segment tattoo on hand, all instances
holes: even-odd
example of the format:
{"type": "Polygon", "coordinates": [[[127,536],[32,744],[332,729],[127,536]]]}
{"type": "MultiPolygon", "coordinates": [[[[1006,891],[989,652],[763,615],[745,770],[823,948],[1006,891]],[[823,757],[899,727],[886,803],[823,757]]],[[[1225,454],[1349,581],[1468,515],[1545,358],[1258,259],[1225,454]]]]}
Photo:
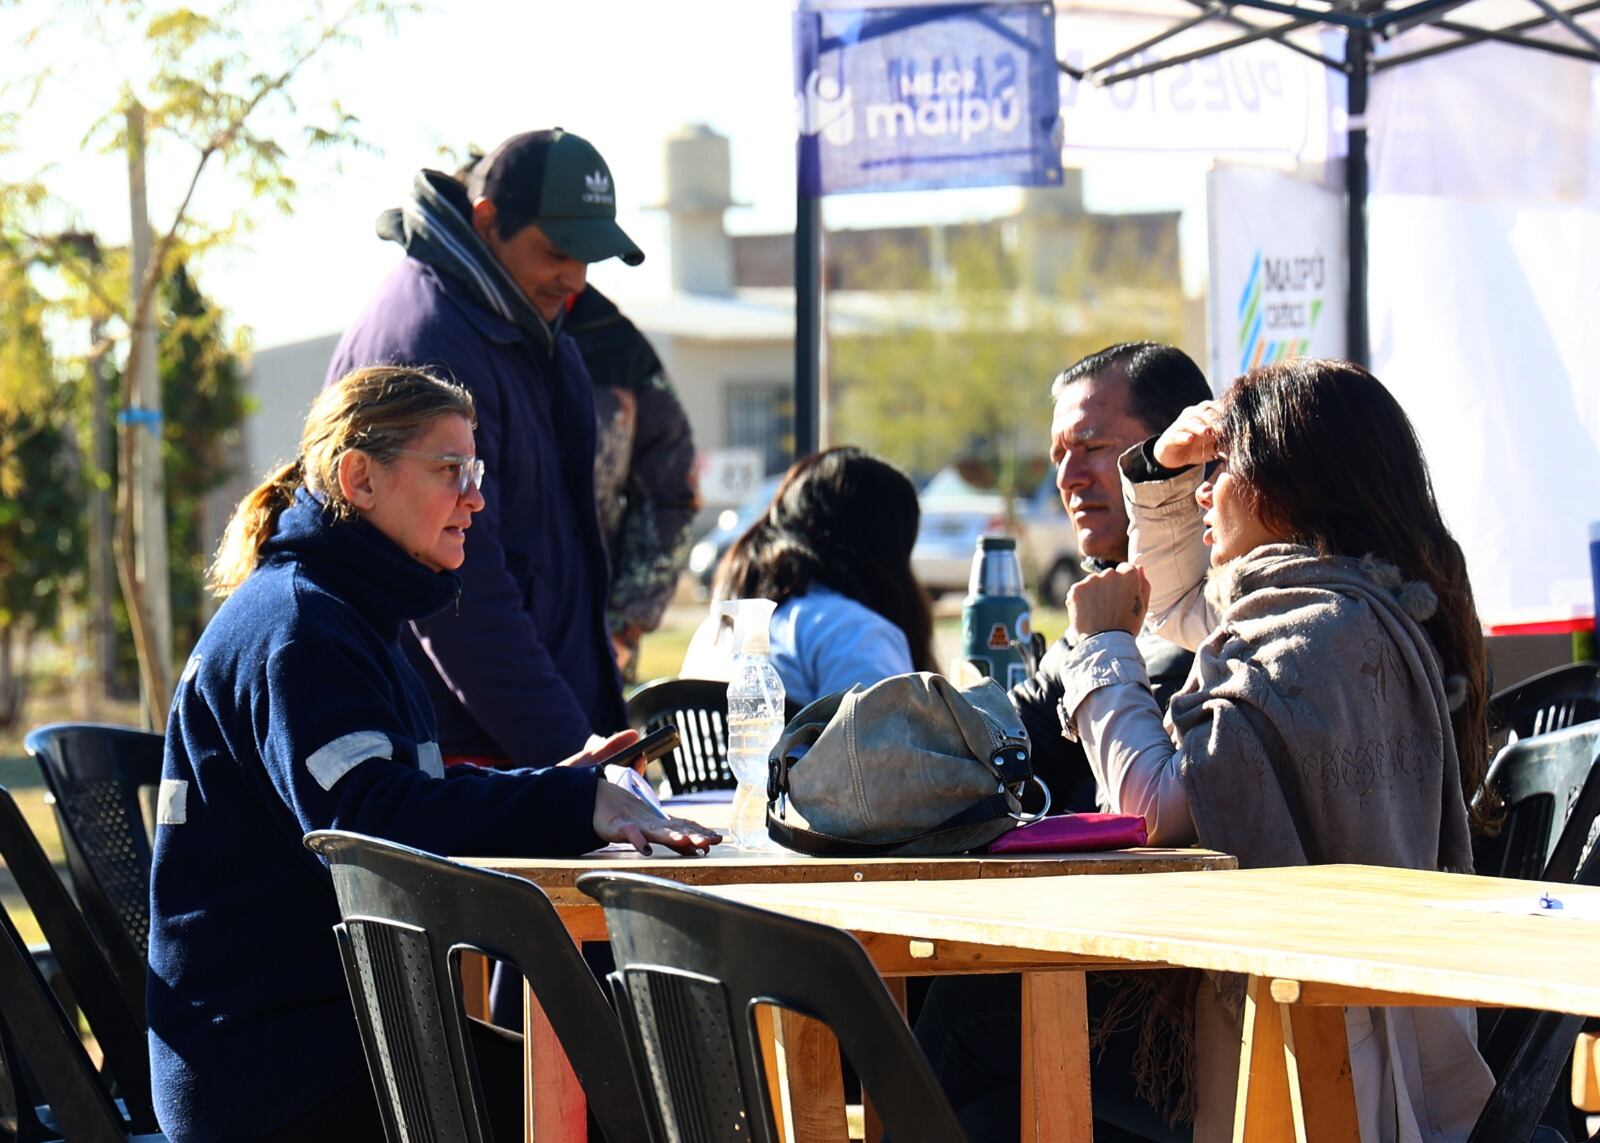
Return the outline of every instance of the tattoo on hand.
{"type": "Polygon", "coordinates": [[[1141,600],[1136,599],[1133,603],[1132,608],[1132,617],[1136,619],[1140,618],[1142,612],[1143,604],[1141,600]]]}

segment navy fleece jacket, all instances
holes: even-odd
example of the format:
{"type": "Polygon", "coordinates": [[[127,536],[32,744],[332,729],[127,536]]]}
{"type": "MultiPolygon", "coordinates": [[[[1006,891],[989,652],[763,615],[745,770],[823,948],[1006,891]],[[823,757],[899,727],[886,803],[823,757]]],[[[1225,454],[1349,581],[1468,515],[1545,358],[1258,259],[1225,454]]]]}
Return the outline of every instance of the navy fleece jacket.
{"type": "Polygon", "coordinates": [[[147,1002],[155,1102],[162,1129],[174,1140],[245,1140],[284,1125],[348,1083],[365,1082],[363,1054],[331,927],[339,920],[330,872],[301,842],[302,834],[320,828],[349,829],[449,855],[572,855],[599,846],[591,826],[596,768],[492,771],[467,766],[444,772],[428,696],[399,643],[403,624],[450,606],[459,586],[455,576],[428,571],[364,521],[339,521],[303,490],[282,516],[257,569],[213,617],[183,672],[169,720],[154,852],[147,1002]]]}

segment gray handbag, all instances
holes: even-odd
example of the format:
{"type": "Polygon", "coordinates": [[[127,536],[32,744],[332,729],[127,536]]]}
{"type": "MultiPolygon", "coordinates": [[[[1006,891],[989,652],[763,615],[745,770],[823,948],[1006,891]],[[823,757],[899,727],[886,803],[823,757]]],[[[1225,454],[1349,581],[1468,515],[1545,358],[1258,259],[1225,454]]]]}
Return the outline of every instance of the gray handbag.
{"type": "Polygon", "coordinates": [[[1021,815],[1020,796],[1032,775],[1029,737],[1005,692],[993,679],[965,689],[934,673],[914,673],[817,699],[792,718],[769,757],[768,828],[769,837],[790,849],[816,856],[855,857],[886,855],[916,856],[954,854],[980,848],[1016,825],[1033,818],[1021,815]]]}

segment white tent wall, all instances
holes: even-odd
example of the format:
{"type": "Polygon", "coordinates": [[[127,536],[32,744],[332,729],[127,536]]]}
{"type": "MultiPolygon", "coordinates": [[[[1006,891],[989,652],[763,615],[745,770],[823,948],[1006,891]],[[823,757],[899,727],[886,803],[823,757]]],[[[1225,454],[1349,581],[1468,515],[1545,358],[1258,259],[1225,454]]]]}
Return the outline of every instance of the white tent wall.
{"type": "MultiPolygon", "coordinates": [[[[1587,525],[1600,517],[1600,276],[1600,188],[1595,108],[1596,68],[1524,50],[1488,45],[1381,73],[1374,79],[1369,115],[1371,161],[1369,310],[1374,371],[1405,405],[1422,438],[1446,519],[1465,548],[1481,616],[1499,627],[1563,620],[1592,613],[1587,525]]],[[[1397,42],[1396,51],[1416,46],[1416,33],[1397,42]]]]}

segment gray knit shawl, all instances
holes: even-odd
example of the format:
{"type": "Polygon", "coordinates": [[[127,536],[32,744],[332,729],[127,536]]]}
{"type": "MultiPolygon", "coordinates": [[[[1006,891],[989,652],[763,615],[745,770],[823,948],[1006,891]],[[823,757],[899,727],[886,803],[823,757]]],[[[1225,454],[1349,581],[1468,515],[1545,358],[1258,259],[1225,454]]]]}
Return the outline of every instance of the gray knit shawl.
{"type": "Polygon", "coordinates": [[[1426,584],[1402,582],[1398,569],[1375,561],[1323,556],[1302,545],[1273,544],[1259,548],[1214,573],[1207,589],[1221,620],[1198,650],[1188,681],[1170,703],[1170,726],[1182,753],[1182,778],[1201,845],[1237,855],[1242,868],[1353,862],[1396,867],[1470,872],[1472,864],[1466,808],[1438,653],[1418,623],[1432,615],[1437,600],[1426,584]]]}

